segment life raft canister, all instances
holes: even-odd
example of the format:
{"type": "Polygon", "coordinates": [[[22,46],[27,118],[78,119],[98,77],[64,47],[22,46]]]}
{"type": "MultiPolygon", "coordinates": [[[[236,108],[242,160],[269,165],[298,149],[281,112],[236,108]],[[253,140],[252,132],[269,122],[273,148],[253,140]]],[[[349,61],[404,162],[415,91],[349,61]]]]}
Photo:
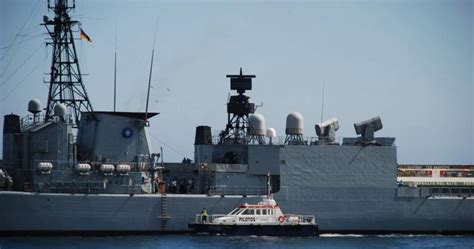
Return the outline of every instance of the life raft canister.
{"type": "Polygon", "coordinates": [[[279,223],[283,223],[285,221],[285,217],[283,216],[279,216],[278,219],[279,223]]]}

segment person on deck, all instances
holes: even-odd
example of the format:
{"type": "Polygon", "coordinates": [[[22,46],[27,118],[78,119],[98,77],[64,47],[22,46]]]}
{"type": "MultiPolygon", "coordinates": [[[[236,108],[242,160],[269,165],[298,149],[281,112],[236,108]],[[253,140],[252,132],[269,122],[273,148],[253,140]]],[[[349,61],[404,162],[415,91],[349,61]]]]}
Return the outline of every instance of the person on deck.
{"type": "Polygon", "coordinates": [[[156,176],[155,181],[155,194],[159,192],[159,188],[161,181],[160,177],[158,176],[156,176]]]}
{"type": "Polygon", "coordinates": [[[201,210],[201,219],[202,223],[207,223],[207,221],[208,213],[206,208],[203,208],[202,212],[201,210]]]}

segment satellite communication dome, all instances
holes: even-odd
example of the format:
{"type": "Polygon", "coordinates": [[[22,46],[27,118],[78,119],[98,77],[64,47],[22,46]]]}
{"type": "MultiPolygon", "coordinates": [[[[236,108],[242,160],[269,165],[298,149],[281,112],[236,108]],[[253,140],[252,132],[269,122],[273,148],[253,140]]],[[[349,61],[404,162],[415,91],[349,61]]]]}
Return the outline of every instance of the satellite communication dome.
{"type": "Polygon", "coordinates": [[[276,137],[276,130],[273,128],[268,128],[266,132],[266,136],[270,138],[276,137]]]}
{"type": "Polygon", "coordinates": [[[294,113],[290,113],[287,117],[286,124],[286,134],[289,135],[302,135],[304,134],[303,121],[303,117],[300,113],[296,112],[292,112],[294,113]]]}
{"type": "Polygon", "coordinates": [[[34,114],[40,113],[42,110],[41,102],[37,99],[33,99],[29,101],[28,106],[28,111],[34,114]]]}
{"type": "Polygon", "coordinates": [[[255,135],[264,136],[265,134],[265,120],[263,116],[263,115],[256,113],[249,116],[249,124],[251,128],[249,130],[249,134],[251,135],[255,135]]]}
{"type": "Polygon", "coordinates": [[[54,116],[60,116],[62,117],[66,115],[67,109],[65,105],[61,103],[59,103],[55,105],[54,110],[54,116]]]}

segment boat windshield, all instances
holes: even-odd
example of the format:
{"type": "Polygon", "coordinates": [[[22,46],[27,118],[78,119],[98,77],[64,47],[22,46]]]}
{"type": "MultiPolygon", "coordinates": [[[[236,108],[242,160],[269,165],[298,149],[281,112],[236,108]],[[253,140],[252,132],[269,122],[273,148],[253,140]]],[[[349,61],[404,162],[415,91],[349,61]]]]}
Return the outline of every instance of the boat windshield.
{"type": "Polygon", "coordinates": [[[232,212],[228,213],[231,215],[235,215],[240,209],[241,208],[235,208],[232,212]]]}

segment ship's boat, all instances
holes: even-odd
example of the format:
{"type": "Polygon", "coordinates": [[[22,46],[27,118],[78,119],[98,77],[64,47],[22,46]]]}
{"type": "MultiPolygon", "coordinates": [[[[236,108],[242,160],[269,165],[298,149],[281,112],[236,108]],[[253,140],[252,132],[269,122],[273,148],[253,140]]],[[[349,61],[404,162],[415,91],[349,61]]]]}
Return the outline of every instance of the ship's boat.
{"type": "Polygon", "coordinates": [[[243,204],[233,210],[225,215],[218,214],[210,215],[209,218],[204,218],[202,214],[196,215],[195,221],[187,225],[194,231],[200,233],[206,233],[230,235],[249,235],[282,236],[314,236],[318,235],[318,226],[313,215],[305,215],[283,214],[279,206],[273,198],[264,197],[258,204],[243,204]]]}
{"type": "MultiPolygon", "coordinates": [[[[306,215],[284,214],[277,203],[273,198],[269,190],[267,196],[262,198],[262,200],[256,204],[251,204],[245,203],[237,207],[227,214],[215,214],[208,216],[206,208],[200,214],[196,215],[194,222],[188,224],[189,228],[198,233],[205,233],[229,235],[249,235],[282,236],[314,236],[318,235],[318,224],[316,223],[314,215],[306,215]]],[[[266,188],[270,189],[272,185],[268,184],[266,188]]]]}

